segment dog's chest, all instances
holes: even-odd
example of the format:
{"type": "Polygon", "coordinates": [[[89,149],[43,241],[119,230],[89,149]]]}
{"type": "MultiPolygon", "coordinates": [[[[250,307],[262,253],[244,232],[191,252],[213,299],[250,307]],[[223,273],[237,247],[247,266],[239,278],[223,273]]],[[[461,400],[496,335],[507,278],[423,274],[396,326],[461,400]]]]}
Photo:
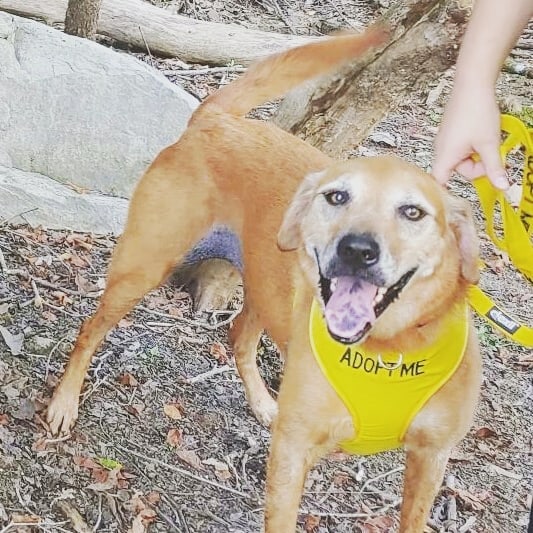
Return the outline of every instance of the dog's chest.
{"type": "Polygon", "coordinates": [[[327,379],[347,408],[353,420],[356,435],[354,439],[339,443],[346,452],[361,454],[370,454],[401,447],[403,438],[413,418],[440,387],[449,380],[461,362],[465,351],[468,333],[468,324],[466,306],[450,314],[437,341],[431,346],[408,353],[377,353],[367,350],[364,345],[346,345],[336,341],[330,336],[318,305],[314,302],[311,311],[309,327],[310,341],[315,358],[327,379]]]}

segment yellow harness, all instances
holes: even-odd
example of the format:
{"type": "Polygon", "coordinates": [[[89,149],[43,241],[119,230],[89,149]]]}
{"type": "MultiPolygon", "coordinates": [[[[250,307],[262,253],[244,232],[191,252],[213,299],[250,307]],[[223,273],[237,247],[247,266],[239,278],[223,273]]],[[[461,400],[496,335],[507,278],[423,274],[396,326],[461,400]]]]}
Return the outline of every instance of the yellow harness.
{"type": "MultiPolygon", "coordinates": [[[[506,199],[503,192],[496,189],[485,176],[473,182],[479,196],[482,209],[486,219],[486,231],[495,245],[507,254],[514,265],[529,281],[533,283],[533,246],[531,240],[533,236],[533,130],[528,130],[520,120],[507,114],[501,117],[501,127],[507,136],[501,147],[502,160],[514,149],[519,146],[523,147],[525,155],[522,184],[522,197],[517,211],[506,199]],[[494,226],[494,213],[498,206],[501,210],[502,238],[497,235],[494,226]]],[[[493,302],[491,298],[477,286],[472,286],[469,292],[469,303],[483,318],[505,335],[526,347],[533,348],[533,328],[523,324],[510,316],[493,302]]]]}
{"type": "Polygon", "coordinates": [[[466,347],[468,332],[468,310],[465,302],[453,310],[443,325],[442,332],[434,344],[426,348],[403,354],[395,353],[378,354],[365,349],[364,345],[345,345],[334,340],[329,334],[319,305],[314,300],[310,312],[309,332],[312,350],[321,369],[351,414],[356,430],[356,438],[339,443],[345,451],[362,455],[371,454],[400,447],[406,431],[412,420],[424,405],[450,378],[461,363],[466,347]]]}

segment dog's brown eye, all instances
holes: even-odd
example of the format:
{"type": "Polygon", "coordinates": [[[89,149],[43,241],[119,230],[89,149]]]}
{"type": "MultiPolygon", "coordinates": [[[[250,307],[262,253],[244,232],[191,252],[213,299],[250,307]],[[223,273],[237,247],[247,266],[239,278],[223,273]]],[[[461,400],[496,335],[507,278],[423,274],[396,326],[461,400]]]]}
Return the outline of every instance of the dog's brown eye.
{"type": "Polygon", "coordinates": [[[325,199],[328,203],[333,206],[343,205],[347,203],[349,199],[349,194],[345,191],[334,191],[324,194],[325,199]]]}
{"type": "Polygon", "coordinates": [[[416,221],[420,220],[425,217],[427,213],[419,207],[414,205],[406,205],[401,207],[400,208],[400,214],[405,218],[411,221],[416,221]]]}

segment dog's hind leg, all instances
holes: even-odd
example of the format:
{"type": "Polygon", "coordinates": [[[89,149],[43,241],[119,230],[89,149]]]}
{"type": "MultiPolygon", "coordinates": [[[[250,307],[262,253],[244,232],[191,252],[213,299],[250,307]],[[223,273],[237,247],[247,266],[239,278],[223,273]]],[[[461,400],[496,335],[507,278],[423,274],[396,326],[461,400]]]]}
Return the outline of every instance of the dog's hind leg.
{"type": "Polygon", "coordinates": [[[277,412],[277,404],[268,391],[258,369],[257,362],[257,349],[262,329],[257,316],[253,310],[247,305],[245,295],[245,301],[242,312],[235,320],[229,334],[232,345],[239,374],[244,384],[247,400],[258,421],[264,425],[269,426],[277,412]]]}
{"type": "Polygon", "coordinates": [[[147,292],[160,284],[196,240],[209,229],[213,221],[207,209],[201,209],[208,204],[205,198],[198,199],[197,185],[190,179],[178,180],[179,176],[171,175],[168,169],[158,170],[156,165],[145,175],[133,197],[125,230],[114,252],[108,275],[107,285],[96,312],[82,327],[62,379],[55,392],[48,408],[47,419],[53,433],[67,433],[77,417],[80,391],[93,354],[107,333],[147,292]],[[191,204],[197,200],[198,204],[191,209],[191,204]]]}

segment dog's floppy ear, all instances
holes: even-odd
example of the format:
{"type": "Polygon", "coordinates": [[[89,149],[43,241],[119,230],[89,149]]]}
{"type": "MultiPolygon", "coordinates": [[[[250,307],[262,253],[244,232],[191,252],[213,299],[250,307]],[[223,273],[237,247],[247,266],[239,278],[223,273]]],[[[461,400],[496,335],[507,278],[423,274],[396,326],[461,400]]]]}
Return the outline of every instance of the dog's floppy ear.
{"type": "Polygon", "coordinates": [[[455,236],[459,249],[461,257],[461,273],[463,278],[469,283],[476,284],[479,280],[479,244],[470,204],[466,201],[448,193],[447,200],[447,216],[449,225],[455,236]]]}
{"type": "Polygon", "coordinates": [[[309,174],[304,179],[294,196],[284,216],[278,235],[277,240],[279,248],[285,251],[297,249],[302,244],[301,240],[300,223],[310,205],[314,195],[316,185],[325,172],[322,171],[309,174]]]}

